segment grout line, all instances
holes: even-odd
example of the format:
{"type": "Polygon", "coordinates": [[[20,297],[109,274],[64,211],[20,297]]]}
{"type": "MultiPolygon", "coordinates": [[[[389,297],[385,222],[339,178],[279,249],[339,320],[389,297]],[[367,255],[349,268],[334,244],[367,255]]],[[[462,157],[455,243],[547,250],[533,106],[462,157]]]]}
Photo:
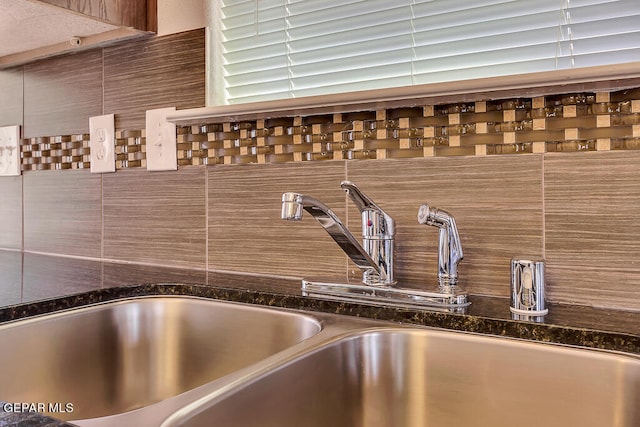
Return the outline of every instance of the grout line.
{"type": "Polygon", "coordinates": [[[20,175],[21,191],[21,208],[22,206],[21,213],[21,276],[20,297],[20,301],[24,303],[24,282],[25,270],[24,261],[25,239],[25,190],[24,175],[20,175]]]}
{"type": "Polygon", "coordinates": [[[207,271],[207,275],[206,279],[208,284],[209,259],[209,197],[209,186],[208,188],[209,180],[208,175],[209,169],[208,165],[205,165],[205,172],[204,176],[205,182],[204,184],[205,198],[204,197],[205,202],[204,206],[205,212],[205,264],[205,271],[207,271]]]}
{"type": "Polygon", "coordinates": [[[541,186],[542,208],[542,259],[546,261],[546,209],[545,186],[545,154],[543,153],[541,157],[541,186]]]}
{"type": "Polygon", "coordinates": [[[205,271],[203,268],[188,266],[175,265],[159,263],[136,261],[121,260],[117,259],[103,258],[89,257],[74,255],[60,254],[35,251],[24,251],[21,253],[26,254],[39,255],[58,258],[71,259],[87,261],[91,261],[114,264],[147,266],[152,267],[160,267],[184,270],[205,271]]]}
{"type": "Polygon", "coordinates": [[[25,247],[25,182],[24,175],[20,175],[21,193],[21,241],[20,245],[21,247],[21,251],[24,251],[25,247]]]}
{"type": "MultiPolygon", "coordinates": [[[[104,213],[104,183],[103,174],[100,174],[100,211],[101,209],[100,216],[101,225],[100,248],[100,259],[103,260],[104,258],[104,246],[105,236],[104,213]]],[[[105,286],[104,285],[104,267],[101,263],[101,287],[105,286]]]]}
{"type": "Polygon", "coordinates": [[[101,48],[101,92],[102,98],[101,107],[102,113],[100,114],[104,115],[105,113],[105,48],[101,48]]]}
{"type": "MultiPolygon", "coordinates": [[[[22,119],[19,146],[20,152],[20,172],[21,194],[21,251],[25,251],[25,181],[22,160],[22,141],[25,135],[25,85],[26,65],[21,66],[22,71],[21,75],[22,79],[22,119]]],[[[23,297],[24,267],[24,253],[22,257],[21,291],[21,302],[23,297]]]]}
{"type": "MultiPolygon", "coordinates": [[[[349,226],[349,201],[348,196],[344,192],[344,198],[345,218],[347,229],[349,226]]],[[[350,277],[349,271],[350,265],[349,261],[349,257],[345,255],[344,257],[345,277],[350,277]]],[[[344,180],[349,180],[348,169],[348,161],[343,159],[344,163],[344,180]]]]}
{"type": "MultiPolygon", "coordinates": [[[[122,260],[105,258],[101,260],[104,263],[114,264],[129,265],[145,266],[152,267],[167,268],[183,270],[205,271],[203,268],[188,266],[175,265],[158,263],[151,262],[122,260]]],[[[49,253],[44,255],[50,255],[49,253]]]]}
{"type": "Polygon", "coordinates": [[[40,255],[53,257],[60,258],[64,258],[81,260],[92,261],[97,261],[99,262],[104,260],[98,257],[91,257],[75,255],[61,254],[44,252],[38,251],[24,250],[23,253],[28,254],[40,255]]]}
{"type": "Polygon", "coordinates": [[[234,274],[243,276],[254,277],[260,277],[276,279],[287,280],[301,280],[304,278],[301,276],[292,276],[284,275],[268,274],[248,272],[233,270],[216,269],[212,269],[210,273],[227,274],[234,274]]]}

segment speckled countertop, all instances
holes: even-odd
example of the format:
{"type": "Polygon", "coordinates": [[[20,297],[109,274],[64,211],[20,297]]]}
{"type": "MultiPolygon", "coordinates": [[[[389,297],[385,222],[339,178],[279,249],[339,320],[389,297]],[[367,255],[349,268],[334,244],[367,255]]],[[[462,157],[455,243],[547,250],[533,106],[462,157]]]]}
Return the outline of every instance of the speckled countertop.
{"type": "MultiPolygon", "coordinates": [[[[599,309],[587,307],[549,304],[549,314],[540,322],[513,320],[509,308],[509,299],[470,295],[471,304],[466,314],[436,312],[432,311],[327,301],[301,296],[300,281],[267,277],[121,264],[101,263],[100,287],[91,286],[89,291],[69,294],[67,285],[59,291],[59,296],[0,307],[0,323],[111,300],[148,295],[186,295],[278,307],[290,308],[372,318],[382,320],[501,336],[623,352],[640,356],[640,313],[599,309]]],[[[0,426],[71,426],[34,413],[6,413],[0,405],[0,426]]]]}

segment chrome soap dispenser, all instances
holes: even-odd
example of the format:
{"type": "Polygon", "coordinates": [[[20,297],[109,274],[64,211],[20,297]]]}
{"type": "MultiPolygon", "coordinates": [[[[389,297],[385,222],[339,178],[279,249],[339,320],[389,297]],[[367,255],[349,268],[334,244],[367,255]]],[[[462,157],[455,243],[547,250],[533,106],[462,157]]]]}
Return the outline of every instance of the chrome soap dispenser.
{"type": "Polygon", "coordinates": [[[511,304],[510,309],[513,314],[524,316],[543,316],[547,314],[548,310],[545,306],[545,293],[544,262],[540,261],[516,259],[511,259],[511,304]]]}

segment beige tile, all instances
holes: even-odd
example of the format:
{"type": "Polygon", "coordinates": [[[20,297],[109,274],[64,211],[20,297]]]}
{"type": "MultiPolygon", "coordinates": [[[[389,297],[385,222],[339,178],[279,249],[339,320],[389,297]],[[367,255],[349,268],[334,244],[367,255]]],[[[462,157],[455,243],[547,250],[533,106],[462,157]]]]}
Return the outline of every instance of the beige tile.
{"type": "MultiPolygon", "coordinates": [[[[540,155],[520,156],[437,158],[379,161],[354,161],[347,163],[348,179],[354,182],[395,219],[397,228],[397,277],[402,286],[433,290],[437,284],[437,252],[438,230],[434,227],[417,224],[417,209],[423,202],[448,212],[456,218],[465,257],[459,264],[460,284],[471,293],[508,297],[510,282],[510,259],[515,256],[538,257],[542,256],[542,163],[540,155]]],[[[349,226],[353,233],[359,232],[360,213],[350,203],[349,214],[349,226]]]]}
{"type": "Polygon", "coordinates": [[[0,71],[0,94],[2,94],[2,101],[0,104],[0,126],[19,125],[23,125],[23,103],[24,87],[23,83],[24,77],[24,67],[15,67],[0,71]]]}
{"type": "Polygon", "coordinates": [[[52,298],[80,293],[102,288],[101,263],[97,261],[49,256],[38,254],[24,253],[23,293],[22,302],[29,302],[48,298],[52,298]]]}
{"type": "Polygon", "coordinates": [[[0,193],[1,197],[0,210],[0,248],[5,249],[22,249],[22,176],[16,177],[0,177],[0,193]]]}
{"type": "Polygon", "coordinates": [[[176,171],[158,172],[150,172],[140,169],[121,170],[114,174],[104,175],[104,258],[112,259],[205,269],[205,168],[191,167],[176,171]]]}
{"type": "Polygon", "coordinates": [[[640,152],[595,152],[545,156],[545,200],[547,280],[549,284],[548,295],[551,300],[569,303],[640,310],[640,264],[637,257],[640,252],[640,227],[638,223],[638,209],[640,205],[640,152]]]}
{"type": "Polygon", "coordinates": [[[205,29],[197,29],[190,31],[159,37],[144,38],[104,48],[104,112],[116,114],[116,129],[125,130],[143,129],[145,125],[145,110],[164,107],[176,107],[180,109],[200,107],[205,106],[205,29]]]}
{"type": "Polygon", "coordinates": [[[100,257],[101,209],[101,176],[85,170],[68,170],[66,171],[46,171],[28,172],[24,174],[24,249],[30,251],[90,257],[100,257]]]}
{"type": "Polygon", "coordinates": [[[24,68],[24,137],[64,135],[89,132],[89,117],[101,115],[103,110],[102,100],[103,90],[103,65],[101,49],[94,49],[70,55],[63,55],[27,64],[24,68]]]}
{"type": "Polygon", "coordinates": [[[21,302],[22,286],[22,260],[23,254],[18,251],[10,251],[0,250],[0,306],[4,306],[12,304],[17,304],[21,302]]]}
{"type": "Polygon", "coordinates": [[[314,219],[305,212],[303,220],[298,222],[284,221],[280,219],[282,193],[290,191],[302,193],[319,199],[331,208],[340,217],[344,219],[345,208],[344,194],[339,185],[344,178],[344,164],[341,160],[328,162],[216,166],[208,168],[209,204],[209,268],[298,277],[345,275],[346,258],[341,250],[314,219]]]}
{"type": "Polygon", "coordinates": [[[109,263],[105,262],[103,266],[103,285],[105,288],[129,285],[134,285],[152,283],[174,283],[197,284],[207,284],[207,272],[204,270],[194,270],[182,268],[144,265],[137,264],[109,263]]]}

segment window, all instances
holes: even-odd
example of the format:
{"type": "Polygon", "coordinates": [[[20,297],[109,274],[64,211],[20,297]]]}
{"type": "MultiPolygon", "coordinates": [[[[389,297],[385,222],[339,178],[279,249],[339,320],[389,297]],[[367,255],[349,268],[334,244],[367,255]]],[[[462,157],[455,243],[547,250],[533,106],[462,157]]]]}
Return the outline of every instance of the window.
{"type": "Polygon", "coordinates": [[[426,0],[217,0],[217,5],[212,14],[217,22],[212,27],[217,41],[211,78],[215,83],[215,104],[224,105],[327,94],[436,83],[635,62],[640,59],[640,0],[630,0],[426,0]]]}

